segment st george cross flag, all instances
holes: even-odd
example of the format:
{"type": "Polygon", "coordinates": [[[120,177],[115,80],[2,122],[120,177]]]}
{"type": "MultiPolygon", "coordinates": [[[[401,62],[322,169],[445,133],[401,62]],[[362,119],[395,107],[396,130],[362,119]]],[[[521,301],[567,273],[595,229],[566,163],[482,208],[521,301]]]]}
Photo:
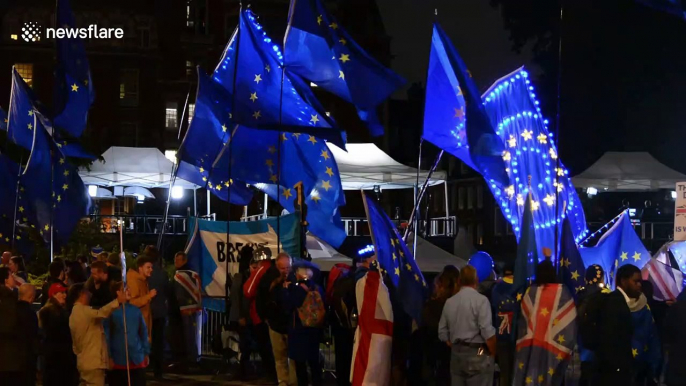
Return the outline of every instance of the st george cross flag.
{"type": "Polygon", "coordinates": [[[662,301],[675,300],[683,289],[683,284],[684,276],[680,271],[660,262],[656,259],[652,259],[642,268],[642,275],[644,280],[649,280],[653,285],[654,291],[653,298],[658,301],[662,301]]]}
{"type": "Polygon", "coordinates": [[[393,312],[387,287],[383,283],[379,270],[371,269],[356,284],[356,297],[359,310],[358,326],[356,330],[351,372],[351,380],[352,386],[372,385],[377,386],[385,386],[390,384],[391,357],[393,326],[393,312]]]}
{"type": "Polygon", "coordinates": [[[562,384],[572,351],[576,342],[576,306],[569,290],[562,284],[532,285],[523,298],[521,308],[518,325],[518,338],[516,344],[515,371],[515,386],[525,386],[534,384],[549,386],[562,384]]]}

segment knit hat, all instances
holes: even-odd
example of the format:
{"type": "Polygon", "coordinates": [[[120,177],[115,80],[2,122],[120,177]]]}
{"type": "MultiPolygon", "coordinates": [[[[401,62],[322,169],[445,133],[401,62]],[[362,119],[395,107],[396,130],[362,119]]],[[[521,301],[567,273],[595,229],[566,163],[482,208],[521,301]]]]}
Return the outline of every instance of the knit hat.
{"type": "Polygon", "coordinates": [[[67,289],[63,284],[59,283],[53,283],[50,287],[48,292],[48,296],[51,298],[58,293],[62,292],[66,293],[67,289]]]}

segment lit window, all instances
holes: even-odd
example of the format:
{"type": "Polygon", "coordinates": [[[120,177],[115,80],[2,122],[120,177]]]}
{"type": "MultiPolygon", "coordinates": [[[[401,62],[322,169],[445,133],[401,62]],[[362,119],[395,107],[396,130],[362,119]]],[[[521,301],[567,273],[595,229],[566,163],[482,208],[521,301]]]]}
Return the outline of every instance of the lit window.
{"type": "Polygon", "coordinates": [[[165,157],[174,163],[176,163],[177,159],[176,158],[177,151],[175,150],[165,150],[165,157]]]}
{"type": "Polygon", "coordinates": [[[165,127],[168,129],[176,129],[178,125],[177,116],[178,111],[177,110],[177,102],[167,102],[165,112],[165,127]]]}
{"type": "Polygon", "coordinates": [[[19,74],[27,84],[30,87],[34,86],[33,85],[33,64],[31,63],[16,63],[15,68],[19,74]]]}
{"type": "Polygon", "coordinates": [[[13,34],[9,37],[13,40],[18,40],[18,36],[15,34],[13,34]]]}
{"type": "Polygon", "coordinates": [[[192,76],[194,71],[193,61],[186,61],[186,75],[188,76],[192,76]]]}
{"type": "Polygon", "coordinates": [[[195,105],[195,104],[190,103],[188,109],[188,123],[190,124],[194,115],[195,105]]]}
{"type": "Polygon", "coordinates": [[[138,106],[139,98],[139,71],[136,69],[122,69],[120,72],[120,104],[123,106],[134,107],[138,106]]]}

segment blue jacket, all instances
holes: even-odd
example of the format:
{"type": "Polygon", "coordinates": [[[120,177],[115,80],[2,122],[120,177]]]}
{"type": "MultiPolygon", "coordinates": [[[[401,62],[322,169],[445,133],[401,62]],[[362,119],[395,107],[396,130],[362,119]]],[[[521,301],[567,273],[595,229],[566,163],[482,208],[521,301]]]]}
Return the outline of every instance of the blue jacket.
{"type": "MultiPolygon", "coordinates": [[[[148,340],[147,328],[142,314],[139,308],[138,308],[127,303],[122,306],[126,307],[126,325],[128,344],[128,353],[130,366],[137,368],[146,367],[145,358],[150,352],[150,347],[148,340]]],[[[116,368],[126,368],[126,358],[124,332],[123,308],[120,306],[107,319],[103,321],[103,325],[107,340],[107,344],[110,357],[114,362],[116,368]]]]}

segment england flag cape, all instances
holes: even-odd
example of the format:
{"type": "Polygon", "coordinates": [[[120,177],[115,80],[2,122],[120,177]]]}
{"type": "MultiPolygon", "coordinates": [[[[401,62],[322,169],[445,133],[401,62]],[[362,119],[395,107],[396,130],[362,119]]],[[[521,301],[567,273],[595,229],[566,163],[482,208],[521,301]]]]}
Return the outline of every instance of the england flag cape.
{"type": "Polygon", "coordinates": [[[381,279],[380,272],[371,269],[356,285],[356,296],[359,313],[358,325],[355,335],[351,372],[351,380],[352,386],[385,386],[390,384],[391,358],[393,323],[393,313],[388,290],[381,279]]]}

